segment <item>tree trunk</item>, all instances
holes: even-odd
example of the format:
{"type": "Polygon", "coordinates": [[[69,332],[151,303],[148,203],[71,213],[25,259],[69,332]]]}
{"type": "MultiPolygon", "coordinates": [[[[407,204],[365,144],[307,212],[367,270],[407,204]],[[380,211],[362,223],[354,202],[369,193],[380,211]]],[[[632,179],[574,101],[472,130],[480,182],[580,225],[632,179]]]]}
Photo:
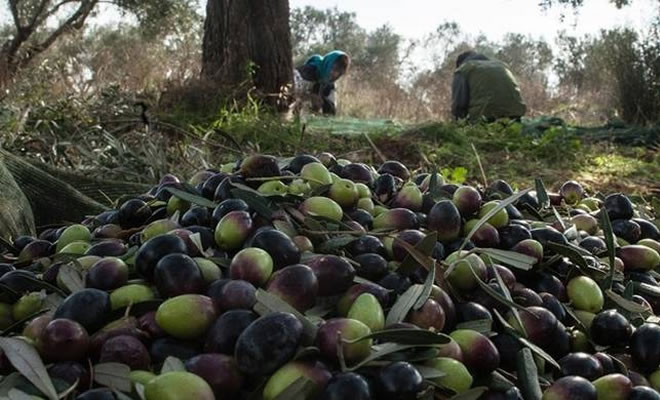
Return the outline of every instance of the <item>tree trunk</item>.
{"type": "Polygon", "coordinates": [[[289,100],[284,94],[285,87],[292,82],[292,54],[289,27],[289,0],[208,0],[203,42],[202,77],[220,88],[231,88],[235,90],[230,97],[241,97],[252,87],[256,88],[258,94],[270,105],[281,111],[287,108],[289,100]]]}
{"type": "Polygon", "coordinates": [[[265,95],[268,104],[275,107],[280,111],[284,111],[287,107],[289,102],[285,96],[287,87],[291,83],[293,75],[292,56],[289,21],[289,0],[251,0],[251,22],[252,29],[251,56],[257,68],[254,78],[255,87],[265,95]]]}
{"type": "Polygon", "coordinates": [[[249,62],[249,2],[244,0],[208,0],[207,7],[207,14],[204,28],[202,66],[202,77],[221,86],[227,86],[238,87],[249,78],[247,67],[249,62]]]}

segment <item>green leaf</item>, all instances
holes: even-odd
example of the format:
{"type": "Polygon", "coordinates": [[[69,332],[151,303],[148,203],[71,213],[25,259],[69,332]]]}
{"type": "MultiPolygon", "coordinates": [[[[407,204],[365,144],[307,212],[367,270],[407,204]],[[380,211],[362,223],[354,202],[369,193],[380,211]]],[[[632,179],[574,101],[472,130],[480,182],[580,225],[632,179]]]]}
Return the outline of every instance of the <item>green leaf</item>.
{"type": "Polygon", "coordinates": [[[423,346],[428,345],[441,345],[450,343],[451,339],[447,335],[440,333],[436,333],[429,330],[413,329],[404,329],[388,329],[375,332],[352,340],[344,339],[342,340],[346,343],[356,343],[365,340],[370,339],[409,345],[423,346]]]}
{"type": "Polygon", "coordinates": [[[338,249],[341,249],[359,238],[357,236],[347,235],[342,235],[337,237],[332,238],[318,245],[316,249],[316,252],[323,254],[332,252],[338,249]]]}
{"type": "Polygon", "coordinates": [[[8,375],[3,377],[0,381],[0,397],[6,397],[11,389],[17,386],[21,382],[24,380],[20,373],[16,372],[13,372],[8,375]]]}
{"type": "Polygon", "coordinates": [[[197,232],[189,236],[190,239],[197,249],[198,249],[199,253],[204,253],[204,250],[201,238],[201,234],[197,232]]]}
{"type": "MultiPolygon", "coordinates": [[[[390,342],[388,342],[380,345],[374,346],[371,354],[360,362],[353,366],[346,368],[346,371],[354,371],[365,365],[378,359],[386,356],[390,354],[414,348],[420,345],[408,345],[390,342]]],[[[343,339],[340,343],[340,349],[338,349],[338,353],[342,354],[341,348],[344,342],[343,339]]]]}
{"type": "Polygon", "coordinates": [[[512,308],[516,308],[522,310],[526,309],[522,306],[517,304],[507,298],[496,291],[487,284],[481,280],[472,267],[469,269],[472,273],[478,284],[488,295],[492,297],[497,301],[512,308]]]}
{"type": "Polygon", "coordinates": [[[145,389],[144,385],[143,385],[139,383],[135,383],[134,386],[136,394],[137,393],[141,400],[146,400],[145,389]]]}
{"type": "Polygon", "coordinates": [[[632,298],[634,294],[634,284],[630,281],[629,281],[625,288],[625,289],[623,293],[623,297],[628,300],[632,300],[632,298]]]}
{"type": "Polygon", "coordinates": [[[430,295],[432,291],[435,281],[436,267],[430,269],[426,278],[423,288],[422,292],[413,307],[414,310],[418,310],[424,306],[430,295]]]}
{"type": "Polygon", "coordinates": [[[291,238],[295,237],[297,234],[297,232],[294,226],[289,222],[284,220],[279,219],[275,219],[272,223],[275,228],[285,234],[291,238]]]}
{"type": "Polygon", "coordinates": [[[267,292],[262,289],[258,289],[256,293],[257,302],[253,308],[259,314],[263,316],[272,312],[285,312],[290,313],[300,320],[303,325],[303,342],[307,344],[313,343],[316,337],[318,327],[302,314],[283,300],[277,296],[267,292]]]}
{"type": "Polygon", "coordinates": [[[493,208],[476,223],[472,229],[465,238],[459,250],[463,250],[465,246],[470,240],[476,231],[493,216],[506,207],[511,204],[530,191],[532,189],[526,189],[515,194],[500,202],[497,206],[493,208]]]}
{"type": "Polygon", "coordinates": [[[110,362],[108,363],[103,363],[94,365],[94,381],[100,385],[123,392],[131,392],[131,382],[129,378],[130,371],[130,367],[121,363],[110,362]]]}
{"type": "Polygon", "coordinates": [[[273,399],[276,400],[303,400],[307,399],[316,391],[317,387],[315,383],[304,375],[302,375],[288,386],[273,399]]]}
{"type": "Polygon", "coordinates": [[[522,210],[526,211],[538,221],[544,221],[544,217],[531,205],[528,203],[524,203],[519,205],[519,207],[523,209],[522,210]]]}
{"type": "Polygon", "coordinates": [[[539,347],[532,343],[528,340],[522,337],[518,337],[518,339],[523,345],[527,347],[533,352],[546,361],[552,365],[557,369],[561,369],[558,363],[547,353],[539,347]]]}
{"type": "Polygon", "coordinates": [[[20,390],[13,388],[8,393],[8,399],[11,400],[32,400],[35,398],[34,397],[20,390]]]}
{"type": "Polygon", "coordinates": [[[652,313],[649,309],[633,301],[628,300],[616,293],[610,289],[606,289],[605,293],[609,299],[615,303],[620,308],[631,313],[644,314],[645,317],[652,313]]]}
{"type": "Polygon", "coordinates": [[[489,389],[486,387],[475,387],[464,392],[456,395],[450,398],[450,400],[477,400],[481,398],[481,396],[489,389]]]}
{"type": "Polygon", "coordinates": [[[518,385],[522,393],[524,399],[529,400],[541,400],[542,396],[542,391],[539,382],[538,370],[530,349],[526,348],[521,348],[516,355],[516,360],[518,376],[518,385]]]}
{"type": "Polygon", "coordinates": [[[115,389],[112,390],[117,400],[134,400],[134,399],[121,392],[115,389]]]}
{"type": "Polygon", "coordinates": [[[441,370],[423,365],[418,365],[415,365],[415,369],[417,369],[424,379],[434,379],[441,378],[447,375],[447,373],[441,370]]]}
{"type": "Polygon", "coordinates": [[[84,289],[85,287],[82,275],[78,269],[74,267],[73,263],[68,263],[61,265],[57,275],[58,279],[65,288],[71,292],[69,293],[74,293],[84,289]]]}
{"type": "Polygon", "coordinates": [[[42,361],[34,347],[23,340],[14,338],[0,337],[0,347],[14,368],[39,390],[51,400],[58,400],[57,393],[42,361]]]}
{"type": "Polygon", "coordinates": [[[566,245],[553,242],[547,242],[545,247],[557,253],[570,259],[574,264],[580,268],[583,273],[591,272],[597,274],[604,275],[605,272],[592,267],[588,264],[581,249],[577,248],[577,246],[566,245]]]}
{"type": "Polygon", "coordinates": [[[407,315],[419,298],[423,291],[424,287],[423,285],[415,284],[408,288],[397,300],[388,313],[386,319],[386,325],[391,325],[403,321],[407,315]]]}
{"type": "Polygon", "coordinates": [[[412,272],[421,265],[428,270],[435,269],[435,263],[431,257],[434,248],[437,241],[437,232],[432,232],[427,235],[418,243],[414,247],[405,241],[395,238],[395,241],[405,249],[408,253],[398,268],[398,271],[403,274],[408,274],[412,272]]]}
{"type": "Polygon", "coordinates": [[[533,352],[548,362],[556,368],[560,369],[558,363],[548,354],[543,350],[538,347],[525,338],[521,336],[521,333],[509,324],[502,316],[497,309],[494,309],[493,312],[495,316],[500,322],[507,332],[519,340],[522,345],[528,347],[533,352]]]}
{"type": "Polygon", "coordinates": [[[640,282],[633,281],[635,292],[638,293],[644,294],[655,297],[660,297],[660,288],[655,286],[652,286],[648,284],[640,282]]]}
{"type": "Polygon", "coordinates": [[[464,322],[457,324],[455,329],[462,329],[473,330],[482,334],[486,335],[492,331],[492,325],[493,321],[489,319],[481,319],[479,320],[473,320],[464,322]]]}
{"type": "Polygon", "coordinates": [[[607,247],[607,251],[610,268],[609,274],[604,284],[607,289],[611,288],[614,281],[614,276],[616,271],[615,264],[615,244],[613,231],[610,219],[606,209],[602,208],[600,211],[600,225],[603,230],[605,238],[605,242],[607,247]]]}
{"type": "Polygon", "coordinates": [[[161,369],[160,375],[167,372],[182,371],[186,371],[185,365],[180,359],[173,356],[168,356],[165,360],[161,369]]]}
{"type": "Polygon", "coordinates": [[[435,167],[432,172],[430,178],[428,191],[431,196],[431,198],[437,201],[437,200],[440,196],[440,187],[438,177],[437,169],[435,167]]]}
{"type": "Polygon", "coordinates": [[[556,219],[559,223],[561,228],[561,231],[564,232],[566,231],[566,226],[562,218],[554,206],[552,207],[551,207],[553,212],[556,219]]]}
{"type": "Polygon", "coordinates": [[[321,185],[315,188],[310,192],[309,197],[321,196],[326,194],[329,190],[332,185],[330,184],[324,184],[326,185],[321,185]]]}
{"type": "Polygon", "coordinates": [[[3,283],[0,283],[0,292],[6,293],[13,297],[13,298],[17,299],[21,297],[21,295],[17,292],[7,285],[3,283]]]}
{"type": "MultiPolygon", "coordinates": [[[[494,268],[494,272],[495,274],[496,280],[506,299],[513,302],[513,299],[509,290],[498,271],[497,268],[494,268]]],[[[515,319],[518,324],[520,333],[522,336],[527,337],[527,333],[517,308],[513,307],[509,307],[515,319]]]]}
{"type": "Polygon", "coordinates": [[[550,200],[548,194],[544,185],[540,178],[535,178],[535,187],[537,195],[537,199],[542,210],[550,207],[550,200]]]}
{"type": "Polygon", "coordinates": [[[574,312],[567,304],[563,303],[562,304],[562,305],[566,313],[573,319],[576,324],[577,328],[583,332],[587,335],[589,335],[589,331],[583,323],[577,316],[574,312]]]}
{"type": "Polygon", "coordinates": [[[269,205],[269,201],[262,196],[253,192],[242,189],[232,189],[231,192],[235,198],[240,199],[246,202],[250,208],[254,210],[263,217],[270,221],[273,211],[269,205]]]}
{"type": "Polygon", "coordinates": [[[173,195],[177,197],[190,203],[198,205],[209,208],[215,208],[218,204],[199,195],[171,187],[165,187],[164,189],[169,192],[173,195]]]}
{"type": "Polygon", "coordinates": [[[524,254],[511,251],[489,248],[480,248],[476,251],[481,254],[487,255],[492,258],[505,264],[521,270],[527,271],[532,269],[537,260],[536,258],[524,254]]]}

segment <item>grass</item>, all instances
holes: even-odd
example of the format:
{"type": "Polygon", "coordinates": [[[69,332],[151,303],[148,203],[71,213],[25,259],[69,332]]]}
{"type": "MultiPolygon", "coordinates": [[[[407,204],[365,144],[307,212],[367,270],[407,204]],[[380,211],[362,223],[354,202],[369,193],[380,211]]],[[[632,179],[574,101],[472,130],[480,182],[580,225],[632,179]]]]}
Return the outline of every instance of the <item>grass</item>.
{"type": "Polygon", "coordinates": [[[244,108],[224,108],[212,118],[169,113],[152,115],[148,129],[134,111],[114,98],[111,106],[96,104],[91,108],[82,104],[47,105],[46,111],[35,109],[27,118],[23,113],[14,118],[5,116],[0,127],[4,147],[30,158],[98,178],[154,183],[168,171],[186,179],[199,169],[217,166],[256,151],[286,157],[302,152],[317,153],[326,151],[348,160],[379,164],[383,158],[400,160],[416,171],[427,171],[436,167],[448,180],[458,183],[484,183],[476,155],[480,157],[486,180],[504,179],[514,186],[527,187],[540,177],[548,188],[555,191],[565,180],[576,179],[593,192],[621,191],[642,196],[660,196],[660,157],[657,149],[615,145],[606,142],[588,143],[558,127],[552,127],[541,133],[529,134],[520,123],[469,125],[433,122],[413,126],[389,120],[314,117],[291,121],[263,113],[257,104],[251,103],[244,108]]]}

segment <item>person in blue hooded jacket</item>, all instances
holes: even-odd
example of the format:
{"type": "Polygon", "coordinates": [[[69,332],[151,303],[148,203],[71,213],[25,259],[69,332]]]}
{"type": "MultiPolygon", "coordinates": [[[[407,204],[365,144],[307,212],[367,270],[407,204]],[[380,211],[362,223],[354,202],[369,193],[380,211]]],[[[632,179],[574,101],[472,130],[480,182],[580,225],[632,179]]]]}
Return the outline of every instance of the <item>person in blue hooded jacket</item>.
{"type": "Polygon", "coordinates": [[[343,51],[335,50],[323,56],[316,54],[308,58],[304,64],[294,69],[294,89],[298,108],[308,99],[311,103],[311,112],[321,112],[327,115],[335,115],[337,107],[336,90],[335,82],[346,73],[350,64],[350,57],[343,51]]]}

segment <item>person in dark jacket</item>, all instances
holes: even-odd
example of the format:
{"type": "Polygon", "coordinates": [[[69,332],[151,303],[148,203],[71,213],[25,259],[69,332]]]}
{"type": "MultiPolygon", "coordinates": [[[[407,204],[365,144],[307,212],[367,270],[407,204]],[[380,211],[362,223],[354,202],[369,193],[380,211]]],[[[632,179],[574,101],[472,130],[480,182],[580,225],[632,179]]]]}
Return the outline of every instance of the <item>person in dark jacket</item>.
{"type": "Polygon", "coordinates": [[[484,55],[470,50],[459,55],[456,62],[456,67],[452,87],[452,105],[451,109],[453,117],[457,120],[466,119],[473,121],[484,120],[491,122],[501,118],[507,118],[518,120],[526,113],[526,105],[522,98],[518,83],[506,64],[498,60],[490,59],[484,55]]]}
{"type": "Polygon", "coordinates": [[[323,56],[316,54],[308,58],[304,64],[294,69],[294,90],[295,100],[294,107],[299,109],[307,101],[311,102],[311,112],[321,112],[326,115],[335,115],[337,110],[336,87],[335,82],[341,77],[346,74],[350,64],[350,57],[343,51],[335,50],[323,56]]]}

